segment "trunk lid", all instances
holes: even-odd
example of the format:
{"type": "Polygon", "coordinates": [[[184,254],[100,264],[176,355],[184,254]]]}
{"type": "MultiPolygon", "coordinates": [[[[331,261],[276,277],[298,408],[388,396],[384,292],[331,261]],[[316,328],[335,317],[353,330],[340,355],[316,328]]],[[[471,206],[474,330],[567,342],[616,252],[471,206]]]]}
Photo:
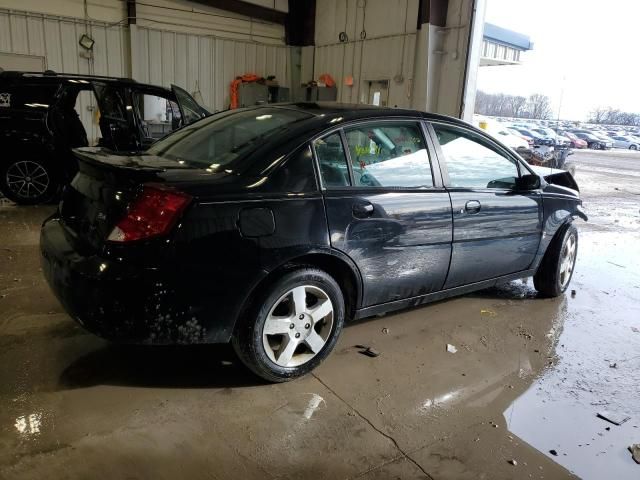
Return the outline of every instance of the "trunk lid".
{"type": "Polygon", "coordinates": [[[97,148],[85,148],[73,150],[79,165],[79,170],[70,185],[66,187],[60,206],[60,215],[66,226],[79,238],[95,248],[101,247],[116,224],[126,213],[128,206],[137,196],[143,184],[163,181],[158,175],[170,168],[180,168],[178,164],[156,157],[114,155],[110,151],[97,148]]]}

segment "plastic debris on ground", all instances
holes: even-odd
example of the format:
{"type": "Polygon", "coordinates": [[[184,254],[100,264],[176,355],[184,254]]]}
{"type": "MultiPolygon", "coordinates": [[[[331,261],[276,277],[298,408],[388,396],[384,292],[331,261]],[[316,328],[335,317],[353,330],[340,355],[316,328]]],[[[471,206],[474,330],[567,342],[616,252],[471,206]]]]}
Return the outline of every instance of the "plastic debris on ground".
{"type": "Polygon", "coordinates": [[[620,414],[612,412],[606,411],[601,412],[597,413],[597,417],[609,422],[613,424],[618,426],[628,421],[631,417],[624,414],[620,414]]]}
{"type": "Polygon", "coordinates": [[[360,353],[367,356],[374,358],[379,356],[380,354],[378,351],[369,346],[358,344],[360,345],[355,345],[355,347],[361,349],[359,352],[360,353]]]}
{"type": "Polygon", "coordinates": [[[457,352],[457,348],[453,345],[449,344],[447,344],[447,352],[451,353],[455,353],[457,352]]]}

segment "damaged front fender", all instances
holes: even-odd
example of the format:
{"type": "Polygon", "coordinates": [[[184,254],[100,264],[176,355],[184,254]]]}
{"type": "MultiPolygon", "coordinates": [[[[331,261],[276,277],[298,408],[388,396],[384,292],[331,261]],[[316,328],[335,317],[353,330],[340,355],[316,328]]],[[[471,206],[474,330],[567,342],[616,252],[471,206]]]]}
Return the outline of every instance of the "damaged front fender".
{"type": "Polygon", "coordinates": [[[588,221],[588,217],[584,211],[584,208],[581,206],[583,205],[577,205],[576,210],[573,214],[575,216],[577,216],[585,221],[585,222],[588,221]]]}

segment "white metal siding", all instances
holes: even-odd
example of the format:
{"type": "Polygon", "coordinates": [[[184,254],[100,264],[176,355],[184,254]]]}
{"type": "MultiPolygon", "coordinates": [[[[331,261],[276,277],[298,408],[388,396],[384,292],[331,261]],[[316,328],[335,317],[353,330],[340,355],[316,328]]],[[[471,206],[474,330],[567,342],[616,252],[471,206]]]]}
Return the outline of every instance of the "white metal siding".
{"type": "Polygon", "coordinates": [[[338,101],[349,103],[367,102],[367,81],[389,80],[389,106],[406,107],[410,105],[410,90],[414,59],[416,22],[418,5],[418,0],[370,0],[363,2],[356,0],[318,0],[316,7],[316,39],[315,56],[312,70],[308,64],[313,54],[304,55],[302,60],[303,82],[311,80],[310,73],[317,79],[322,73],[329,73],[335,79],[338,89],[338,101]],[[339,43],[339,32],[345,32],[348,37],[348,43],[339,43]],[[344,86],[346,76],[353,76],[353,86],[344,86]],[[360,35],[367,36],[363,41],[360,35]]]}
{"type": "Polygon", "coordinates": [[[139,59],[134,66],[133,77],[140,82],[168,86],[173,83],[193,93],[199,90],[202,96],[204,105],[212,110],[221,110],[227,108],[230,102],[229,91],[230,84],[235,77],[247,73],[254,73],[261,76],[275,75],[281,85],[288,86],[289,82],[290,62],[289,47],[282,45],[268,45],[222,38],[214,36],[191,34],[159,30],[138,26],[135,58],[139,59]]]}

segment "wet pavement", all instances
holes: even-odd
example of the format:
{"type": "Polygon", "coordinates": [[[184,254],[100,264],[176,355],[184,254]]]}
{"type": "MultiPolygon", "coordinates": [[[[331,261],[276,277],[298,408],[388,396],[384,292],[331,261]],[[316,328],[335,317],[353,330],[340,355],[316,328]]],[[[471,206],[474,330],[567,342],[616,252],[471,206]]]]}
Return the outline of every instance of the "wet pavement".
{"type": "Polygon", "coordinates": [[[169,348],[114,346],[81,330],[62,310],[42,279],[37,256],[38,226],[53,208],[0,206],[0,478],[140,479],[219,478],[507,479],[514,478],[640,479],[640,466],[634,463],[626,447],[640,441],[640,227],[640,152],[579,152],[573,156],[590,223],[579,222],[580,245],[572,293],[556,299],[538,299],[530,282],[522,281],[401,313],[359,322],[346,328],[333,354],[311,375],[288,384],[266,385],[245,370],[227,345],[169,348]],[[595,416],[603,412],[631,418],[619,427],[595,416]],[[371,345],[382,354],[374,359],[357,352],[356,344],[371,345]],[[456,346],[457,353],[447,353],[447,343],[456,346]]]}

